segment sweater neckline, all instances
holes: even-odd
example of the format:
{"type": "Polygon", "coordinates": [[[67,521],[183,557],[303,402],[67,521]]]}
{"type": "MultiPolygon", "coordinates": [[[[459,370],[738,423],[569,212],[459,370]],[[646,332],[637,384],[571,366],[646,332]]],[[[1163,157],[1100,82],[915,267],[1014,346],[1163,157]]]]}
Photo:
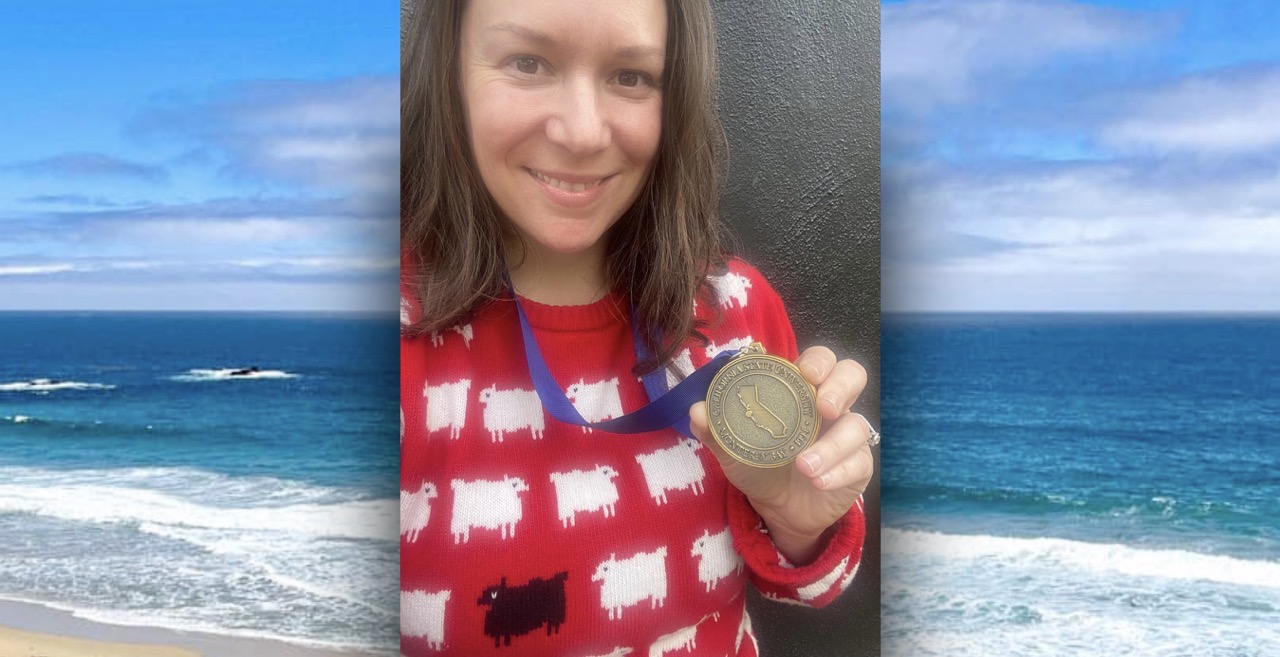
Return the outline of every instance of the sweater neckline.
{"type": "Polygon", "coordinates": [[[613,290],[599,300],[588,304],[563,306],[545,304],[520,296],[519,300],[531,326],[537,329],[555,331],[581,331],[596,330],[612,325],[629,323],[629,310],[622,296],[613,290]]]}

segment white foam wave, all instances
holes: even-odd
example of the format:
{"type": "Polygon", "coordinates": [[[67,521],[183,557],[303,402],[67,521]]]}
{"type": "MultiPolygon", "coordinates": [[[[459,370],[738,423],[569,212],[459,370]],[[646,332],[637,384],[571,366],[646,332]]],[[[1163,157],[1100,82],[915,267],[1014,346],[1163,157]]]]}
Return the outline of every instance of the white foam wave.
{"type": "Polygon", "coordinates": [[[63,488],[80,485],[92,485],[123,489],[139,489],[163,492],[180,497],[198,497],[201,503],[222,507],[265,505],[278,506],[305,503],[321,504],[352,500],[352,492],[347,489],[318,486],[299,481],[265,476],[234,476],[188,467],[147,467],[96,469],[52,469],[23,466],[0,466],[0,481],[11,485],[38,488],[63,488]]]}
{"type": "Polygon", "coordinates": [[[398,506],[395,499],[356,499],[357,491],[268,477],[237,477],[191,468],[152,468],[60,470],[22,466],[0,466],[0,533],[9,539],[0,549],[0,597],[53,602],[83,618],[111,624],[154,626],[238,636],[254,636],[325,648],[394,654],[383,639],[390,637],[397,618],[394,584],[398,566],[398,506]]]}
{"type": "MultiPolygon", "coordinates": [[[[229,531],[166,526],[144,523],[138,528],[145,533],[183,541],[200,547],[221,560],[240,562],[242,572],[257,571],[266,579],[282,587],[304,593],[308,598],[328,598],[366,609],[386,617],[398,617],[398,612],[367,600],[356,592],[360,587],[348,565],[361,555],[351,543],[342,544],[339,539],[325,539],[306,545],[300,544],[291,537],[259,531],[229,531]]],[[[365,570],[376,569],[366,554],[363,562],[365,570]]],[[[389,524],[385,533],[390,534],[398,530],[396,524],[389,524]]]]}
{"type": "Polygon", "coordinates": [[[1093,543],[1055,538],[1016,538],[981,535],[953,535],[934,532],[885,528],[881,539],[886,563],[892,560],[910,561],[919,557],[960,561],[983,561],[1009,566],[1026,565],[1049,566],[1079,571],[1108,572],[1134,576],[1174,580],[1209,581],[1227,584],[1258,586],[1280,589],[1280,562],[1244,559],[1172,549],[1147,549],[1118,544],[1093,543]]]}
{"type": "Polygon", "coordinates": [[[0,383],[0,392],[28,392],[42,394],[46,394],[50,392],[65,390],[106,390],[115,389],[114,385],[98,383],[71,381],[66,381],[44,378],[37,378],[24,381],[17,381],[5,383],[0,383]]]}
{"type": "Polygon", "coordinates": [[[162,527],[271,532],[297,540],[321,537],[397,541],[393,528],[398,525],[398,507],[394,499],[350,500],[350,493],[267,478],[246,481],[181,469],[137,469],[119,474],[109,471],[75,471],[55,473],[6,467],[0,473],[0,512],[26,513],[84,523],[133,523],[145,528],[162,527]],[[148,474],[156,477],[156,481],[144,481],[148,474]]]}
{"type": "Polygon", "coordinates": [[[884,654],[907,654],[931,657],[959,654],[1065,655],[1152,654],[1191,657],[1226,655],[1246,657],[1280,654],[1280,624],[1274,623],[1280,606],[1280,563],[1264,559],[1249,559],[1177,549],[1150,548],[1052,538],[1019,538],[984,535],[961,535],[886,527],[882,535],[883,558],[882,599],[884,620],[882,631],[884,654]]]}
{"type": "Polygon", "coordinates": [[[227,508],[212,507],[151,491],[129,490],[96,486],[75,486],[58,489],[23,489],[0,484],[0,512],[22,512],[74,521],[94,523],[139,523],[141,528],[160,526],[281,532],[296,538],[332,537],[375,540],[392,540],[385,528],[393,526],[392,516],[399,512],[394,500],[371,500],[332,504],[301,504],[281,507],[227,508]]]}
{"type": "Polygon", "coordinates": [[[1158,655],[1162,657],[1203,657],[1207,656],[1266,657],[1277,653],[1277,633],[1265,625],[1232,623],[1217,627],[1211,622],[1155,622],[1149,619],[1118,618],[1104,614],[1081,612],[1039,623],[1015,627],[991,626],[979,631],[961,631],[948,627],[917,627],[887,630],[883,633],[882,646],[885,655],[912,655],[920,657],[949,657],[955,655],[1016,655],[1030,657],[1047,657],[1111,655],[1158,655]]]}
{"type": "Polygon", "coordinates": [[[192,382],[203,381],[220,381],[270,379],[288,379],[299,378],[298,374],[276,369],[260,369],[253,367],[243,367],[239,368],[199,368],[191,369],[186,373],[173,376],[171,380],[192,382]]]}
{"type": "Polygon", "coordinates": [[[339,590],[317,585],[303,579],[287,575],[281,572],[277,568],[262,563],[261,567],[268,577],[277,584],[309,593],[315,596],[336,599],[367,609],[381,615],[398,619],[399,611],[386,608],[366,601],[339,590]]]}
{"type": "Polygon", "coordinates": [[[3,420],[10,421],[16,424],[20,424],[31,423],[36,419],[32,417],[24,415],[16,415],[12,416],[4,416],[3,420]]]}

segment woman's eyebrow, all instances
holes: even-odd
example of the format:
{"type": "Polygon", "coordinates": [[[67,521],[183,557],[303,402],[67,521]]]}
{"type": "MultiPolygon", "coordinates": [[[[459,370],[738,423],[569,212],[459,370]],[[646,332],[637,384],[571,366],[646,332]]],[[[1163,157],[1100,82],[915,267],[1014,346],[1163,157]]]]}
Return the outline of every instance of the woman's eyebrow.
{"type": "MultiPolygon", "coordinates": [[[[553,46],[555,42],[552,37],[544,33],[525,26],[509,22],[504,22],[489,26],[485,31],[494,32],[507,32],[529,41],[545,46],[553,46]]],[[[626,58],[648,58],[665,59],[665,48],[646,45],[632,45],[619,48],[615,55],[626,58]]]]}
{"type": "Polygon", "coordinates": [[[619,48],[616,52],[618,56],[628,58],[655,58],[661,60],[665,60],[665,49],[652,46],[636,45],[619,48]]]}
{"type": "Polygon", "coordinates": [[[543,45],[549,45],[553,44],[553,39],[549,36],[543,33],[524,26],[508,22],[503,22],[488,27],[486,31],[507,32],[512,33],[527,40],[543,45]]]}

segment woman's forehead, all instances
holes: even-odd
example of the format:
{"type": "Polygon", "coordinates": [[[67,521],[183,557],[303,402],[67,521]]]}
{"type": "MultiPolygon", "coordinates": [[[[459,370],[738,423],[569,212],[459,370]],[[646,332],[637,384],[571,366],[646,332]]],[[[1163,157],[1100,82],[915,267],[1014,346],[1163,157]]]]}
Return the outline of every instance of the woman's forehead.
{"type": "Polygon", "coordinates": [[[464,38],[475,39],[482,43],[511,42],[546,48],[591,48],[631,57],[662,57],[665,51],[667,18],[665,0],[522,0],[515,2],[507,0],[470,0],[464,16],[464,38]]]}

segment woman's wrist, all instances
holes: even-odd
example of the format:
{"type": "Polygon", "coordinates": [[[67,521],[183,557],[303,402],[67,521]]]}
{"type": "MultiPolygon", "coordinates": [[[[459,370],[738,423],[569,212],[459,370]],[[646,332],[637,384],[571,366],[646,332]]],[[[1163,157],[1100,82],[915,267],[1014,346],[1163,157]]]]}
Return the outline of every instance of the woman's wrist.
{"type": "Polygon", "coordinates": [[[787,523],[776,517],[770,518],[772,514],[760,513],[768,532],[770,539],[779,552],[791,565],[802,566],[810,564],[822,553],[834,532],[834,526],[815,532],[792,529],[787,523]]]}
{"type": "Polygon", "coordinates": [[[771,530],[770,536],[775,546],[778,550],[792,565],[801,566],[807,565],[815,560],[822,552],[828,541],[830,531],[814,536],[795,536],[782,532],[775,532],[771,530]]]}

